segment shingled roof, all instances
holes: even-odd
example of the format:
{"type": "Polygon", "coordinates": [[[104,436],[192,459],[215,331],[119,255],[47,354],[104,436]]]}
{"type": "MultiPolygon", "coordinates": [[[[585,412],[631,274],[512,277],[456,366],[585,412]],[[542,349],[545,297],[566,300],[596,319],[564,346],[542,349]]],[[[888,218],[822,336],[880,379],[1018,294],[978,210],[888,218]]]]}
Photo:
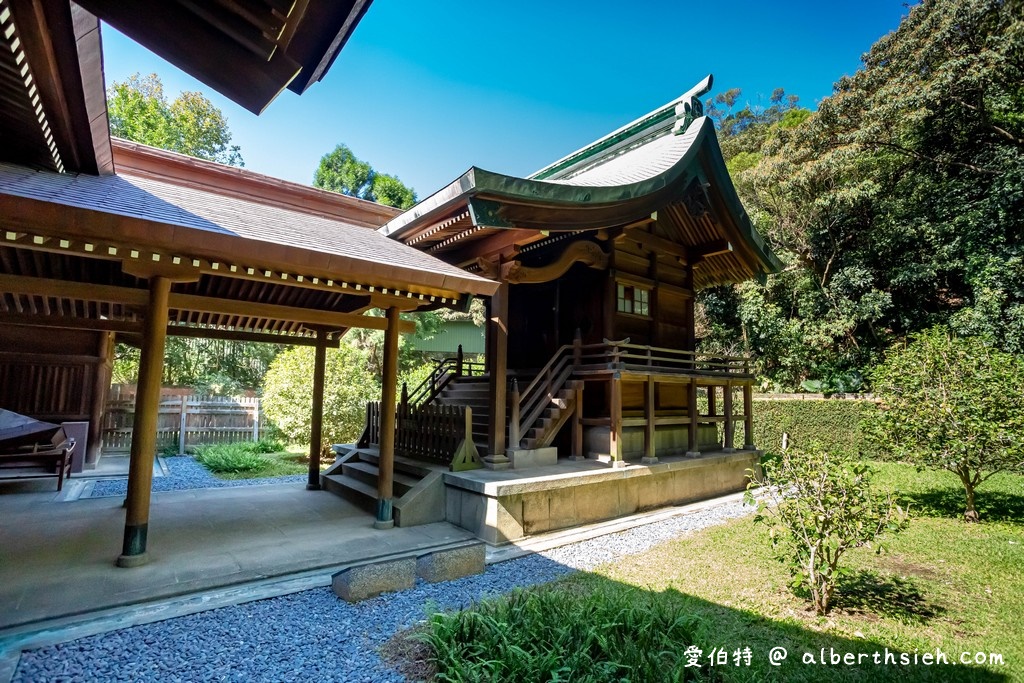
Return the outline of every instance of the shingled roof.
{"type": "Polygon", "coordinates": [[[508,240],[489,240],[503,249],[513,243],[518,249],[550,237],[550,233],[619,228],[655,215],[666,237],[693,250],[702,267],[694,275],[694,286],[699,288],[760,277],[781,267],[780,262],[752,225],[729,178],[711,120],[703,115],[699,97],[711,87],[710,75],[686,93],[629,124],[568,155],[525,179],[472,168],[457,180],[380,228],[382,233],[472,270],[479,259],[489,256],[480,244],[505,230],[508,240]]]}

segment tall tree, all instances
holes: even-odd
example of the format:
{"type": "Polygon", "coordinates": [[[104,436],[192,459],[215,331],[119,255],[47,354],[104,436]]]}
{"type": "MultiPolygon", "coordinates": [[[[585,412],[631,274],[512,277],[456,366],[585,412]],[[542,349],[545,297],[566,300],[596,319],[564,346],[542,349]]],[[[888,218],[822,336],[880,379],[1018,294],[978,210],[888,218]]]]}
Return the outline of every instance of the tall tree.
{"type": "Polygon", "coordinates": [[[893,340],[943,322],[962,334],[980,335],[1008,352],[1024,352],[1024,250],[1019,236],[1024,210],[1024,9],[1023,0],[928,0],[912,8],[897,30],[879,40],[864,57],[864,68],[836,83],[833,95],[821,102],[818,111],[787,127],[788,113],[766,131],[754,163],[735,154],[730,161],[744,204],[788,266],[764,286],[748,283],[725,294],[738,300],[739,328],[727,319],[713,318],[709,325],[722,340],[739,339],[760,356],[761,371],[774,385],[791,387],[806,380],[847,381],[873,365],[893,340]]]}
{"type": "Polygon", "coordinates": [[[416,193],[395,176],[376,172],[369,163],[358,159],[347,145],[339,144],[333,151],[323,156],[314,174],[313,185],[320,188],[398,208],[405,209],[412,207],[416,202],[416,193]]]}
{"type": "Polygon", "coordinates": [[[155,73],[143,78],[135,73],[125,81],[112,83],[107,93],[109,124],[113,135],[145,144],[228,165],[244,166],[239,146],[230,144],[232,137],[224,114],[199,92],[184,91],[170,103],[167,99],[160,79],[155,73]]]}

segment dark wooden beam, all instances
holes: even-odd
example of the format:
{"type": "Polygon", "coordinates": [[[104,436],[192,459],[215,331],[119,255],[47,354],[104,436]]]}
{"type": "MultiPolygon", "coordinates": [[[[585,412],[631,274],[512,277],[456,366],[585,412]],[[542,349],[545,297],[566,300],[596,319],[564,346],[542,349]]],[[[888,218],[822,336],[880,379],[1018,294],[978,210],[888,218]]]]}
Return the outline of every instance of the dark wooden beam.
{"type": "MultiPolygon", "coordinates": [[[[169,295],[169,305],[172,310],[191,311],[303,323],[341,328],[359,328],[385,330],[388,324],[384,318],[380,318],[325,310],[302,308],[185,294],[175,293],[169,295]]],[[[64,298],[88,301],[112,302],[140,306],[148,305],[147,290],[90,283],[83,283],[15,275],[0,274],[0,292],[64,298]]],[[[411,321],[399,321],[399,330],[403,333],[415,332],[415,324],[411,321]]]]}
{"type": "Polygon", "coordinates": [[[513,284],[528,283],[540,283],[552,281],[562,276],[576,263],[583,263],[592,268],[600,270],[608,268],[609,258],[598,244],[585,240],[581,240],[570,243],[553,262],[541,267],[531,267],[523,266],[517,262],[506,263],[502,268],[502,279],[513,284]]]}
{"type": "Polygon", "coordinates": [[[635,228],[624,231],[618,238],[633,241],[649,252],[658,252],[674,256],[684,265],[689,264],[693,258],[693,254],[690,248],[640,229],[635,228]]]}
{"type": "Polygon", "coordinates": [[[78,4],[157,54],[255,114],[260,114],[299,73],[303,66],[278,51],[268,60],[262,58],[181,4],[169,1],[157,4],[126,2],[119,0],[81,0],[78,4]]]}

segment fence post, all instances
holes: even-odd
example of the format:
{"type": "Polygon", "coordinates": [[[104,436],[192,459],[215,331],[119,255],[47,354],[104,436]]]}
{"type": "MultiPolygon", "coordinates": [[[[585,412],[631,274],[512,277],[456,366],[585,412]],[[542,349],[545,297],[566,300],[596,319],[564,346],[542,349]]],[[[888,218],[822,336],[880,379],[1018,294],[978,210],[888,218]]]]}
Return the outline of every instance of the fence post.
{"type": "Polygon", "coordinates": [[[260,401],[256,396],[253,407],[253,441],[257,443],[260,439],[259,425],[260,401]]]}
{"type": "Polygon", "coordinates": [[[188,396],[182,395],[180,401],[179,431],[178,448],[179,455],[185,454],[186,442],[187,414],[188,396]]]}
{"type": "Polygon", "coordinates": [[[464,357],[463,348],[461,344],[459,344],[457,349],[456,364],[456,376],[461,377],[463,373],[463,365],[464,357]]]}
{"type": "Polygon", "coordinates": [[[573,345],[573,365],[578,367],[581,363],[582,349],[582,336],[580,328],[577,327],[574,334],[573,345]]]}
{"type": "Polygon", "coordinates": [[[401,401],[401,406],[404,408],[408,407],[409,399],[407,382],[402,382],[401,401]]]}

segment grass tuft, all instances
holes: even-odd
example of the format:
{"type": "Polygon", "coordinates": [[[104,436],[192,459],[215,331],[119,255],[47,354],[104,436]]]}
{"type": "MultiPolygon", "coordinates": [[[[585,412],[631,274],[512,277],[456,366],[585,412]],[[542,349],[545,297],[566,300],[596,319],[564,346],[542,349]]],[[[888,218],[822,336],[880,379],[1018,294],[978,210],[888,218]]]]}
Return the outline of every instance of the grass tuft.
{"type": "Polygon", "coordinates": [[[686,668],[685,647],[694,641],[695,620],[681,612],[677,605],[654,599],[647,591],[597,589],[592,592],[564,591],[553,588],[515,592],[504,598],[485,602],[470,611],[433,614],[427,630],[418,636],[431,646],[435,681],[624,681],[697,680],[702,668],[686,668]]]}

